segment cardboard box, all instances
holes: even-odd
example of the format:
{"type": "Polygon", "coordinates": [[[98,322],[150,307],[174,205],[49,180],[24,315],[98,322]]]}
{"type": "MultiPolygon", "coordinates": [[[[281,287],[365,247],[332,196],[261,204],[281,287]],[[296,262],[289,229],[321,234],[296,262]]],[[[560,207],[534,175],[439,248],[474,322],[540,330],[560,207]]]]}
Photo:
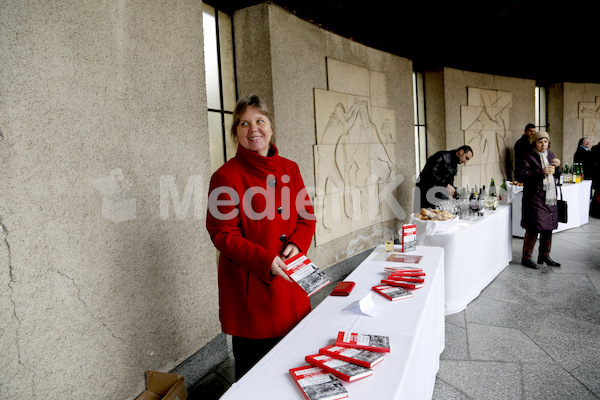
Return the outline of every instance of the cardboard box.
{"type": "Polygon", "coordinates": [[[146,382],[147,390],[140,395],[136,400],[187,400],[188,395],[184,380],[184,376],[182,375],[152,371],[148,370],[146,373],[146,382]]]}

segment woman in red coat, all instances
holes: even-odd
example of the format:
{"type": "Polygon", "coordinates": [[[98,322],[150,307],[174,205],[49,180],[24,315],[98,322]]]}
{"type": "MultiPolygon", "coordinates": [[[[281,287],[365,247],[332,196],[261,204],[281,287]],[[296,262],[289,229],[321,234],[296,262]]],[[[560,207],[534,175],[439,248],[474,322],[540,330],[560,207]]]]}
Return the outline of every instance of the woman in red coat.
{"type": "Polygon", "coordinates": [[[549,136],[547,132],[536,132],[530,138],[532,149],[523,155],[522,169],[518,172],[517,179],[524,183],[523,192],[521,226],[526,230],[523,247],[522,265],[536,269],[540,268],[538,264],[545,263],[550,266],[560,267],[560,264],[550,258],[550,254],[552,238],[552,230],[558,228],[557,192],[556,183],[561,173],[560,160],[556,158],[553,152],[549,150],[549,136]],[[539,233],[540,243],[537,264],[532,260],[532,254],[539,233]]]}
{"type": "Polygon", "coordinates": [[[216,248],[220,252],[218,271],[220,318],[223,332],[232,336],[233,351],[235,359],[236,378],[241,377],[310,311],[310,302],[306,293],[291,281],[285,272],[287,268],[284,261],[300,252],[306,253],[312,241],[316,223],[312,208],[297,164],[280,156],[276,147],[271,141],[274,131],[271,114],[263,101],[256,95],[239,100],[234,112],[231,136],[238,143],[237,154],[213,174],[210,184],[206,227],[216,248]]]}

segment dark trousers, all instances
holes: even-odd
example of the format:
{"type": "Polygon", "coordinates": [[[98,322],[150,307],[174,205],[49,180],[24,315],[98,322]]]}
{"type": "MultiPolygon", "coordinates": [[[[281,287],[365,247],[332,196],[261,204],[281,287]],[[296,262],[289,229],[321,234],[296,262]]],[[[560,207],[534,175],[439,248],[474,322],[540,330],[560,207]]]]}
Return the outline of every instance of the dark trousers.
{"type": "Polygon", "coordinates": [[[238,380],[247,372],[265,355],[281,340],[281,338],[253,339],[232,336],[232,340],[233,352],[235,360],[235,375],[236,381],[238,380]]]}
{"type": "MultiPolygon", "coordinates": [[[[533,232],[526,230],[524,238],[523,247],[523,259],[531,259],[535,244],[537,240],[538,232],[533,232]]],[[[540,244],[538,253],[540,257],[549,257],[551,248],[552,240],[552,231],[543,231],[539,232],[540,238],[540,244]]]]}

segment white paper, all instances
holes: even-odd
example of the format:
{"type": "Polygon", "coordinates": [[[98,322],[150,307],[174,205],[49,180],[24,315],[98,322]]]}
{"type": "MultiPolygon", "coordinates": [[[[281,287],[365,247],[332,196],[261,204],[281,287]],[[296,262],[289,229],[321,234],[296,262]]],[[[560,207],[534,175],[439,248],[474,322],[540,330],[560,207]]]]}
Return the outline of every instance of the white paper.
{"type": "Polygon", "coordinates": [[[365,315],[372,317],[376,316],[379,311],[379,307],[375,304],[372,297],[372,293],[368,293],[366,296],[361,299],[354,302],[344,309],[343,311],[350,311],[365,315]]]}

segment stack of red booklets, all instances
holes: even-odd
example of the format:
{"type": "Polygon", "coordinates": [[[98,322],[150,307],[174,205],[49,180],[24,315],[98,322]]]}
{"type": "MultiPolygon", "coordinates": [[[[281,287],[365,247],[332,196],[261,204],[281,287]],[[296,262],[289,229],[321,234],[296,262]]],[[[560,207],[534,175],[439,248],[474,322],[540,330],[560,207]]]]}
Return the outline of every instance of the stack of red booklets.
{"type": "Polygon", "coordinates": [[[380,280],[382,284],[399,287],[407,289],[417,289],[424,286],[425,278],[425,273],[421,268],[413,267],[386,267],[385,269],[388,274],[387,278],[380,280]]]}
{"type": "Polygon", "coordinates": [[[305,361],[312,365],[289,369],[289,372],[304,396],[307,400],[320,399],[339,399],[347,397],[348,393],[338,379],[350,382],[373,375],[372,368],[383,361],[384,354],[390,352],[389,337],[380,335],[371,335],[340,331],[334,344],[319,349],[319,353],[305,356],[305,361]]]}

